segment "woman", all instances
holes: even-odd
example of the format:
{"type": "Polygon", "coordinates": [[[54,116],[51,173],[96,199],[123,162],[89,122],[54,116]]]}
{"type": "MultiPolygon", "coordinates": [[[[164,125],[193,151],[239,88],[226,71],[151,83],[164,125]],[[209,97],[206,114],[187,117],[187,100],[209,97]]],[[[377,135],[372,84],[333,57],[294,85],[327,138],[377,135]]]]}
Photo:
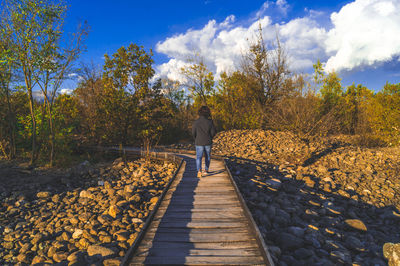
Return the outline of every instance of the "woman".
{"type": "Polygon", "coordinates": [[[211,119],[211,114],[210,110],[207,106],[203,106],[198,110],[199,118],[195,120],[192,126],[192,133],[195,140],[196,152],[197,177],[200,178],[202,177],[202,161],[203,153],[205,153],[205,172],[209,172],[211,150],[212,140],[216,133],[216,130],[213,123],[211,119]]]}

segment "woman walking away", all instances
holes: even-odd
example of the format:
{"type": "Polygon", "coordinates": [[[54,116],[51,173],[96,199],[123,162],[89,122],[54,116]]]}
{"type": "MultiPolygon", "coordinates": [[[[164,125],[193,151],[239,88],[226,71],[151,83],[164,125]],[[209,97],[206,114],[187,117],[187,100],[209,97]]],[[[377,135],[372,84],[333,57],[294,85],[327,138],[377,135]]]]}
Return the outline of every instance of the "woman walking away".
{"type": "Polygon", "coordinates": [[[199,118],[195,120],[192,126],[192,133],[195,140],[196,152],[197,177],[200,178],[202,177],[202,162],[203,152],[205,155],[205,172],[208,173],[210,164],[211,157],[211,152],[212,140],[216,133],[216,130],[212,121],[210,109],[206,106],[203,106],[198,110],[199,118]]]}

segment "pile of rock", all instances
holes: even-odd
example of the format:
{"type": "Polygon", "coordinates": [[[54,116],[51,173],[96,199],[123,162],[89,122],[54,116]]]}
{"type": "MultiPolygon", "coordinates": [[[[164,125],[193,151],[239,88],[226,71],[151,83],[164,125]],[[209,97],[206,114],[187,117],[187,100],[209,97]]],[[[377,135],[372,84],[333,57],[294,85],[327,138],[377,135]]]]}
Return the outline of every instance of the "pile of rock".
{"type": "Polygon", "coordinates": [[[0,264],[14,264],[19,262],[28,264],[45,263],[53,264],[63,262],[73,265],[85,265],[102,262],[106,265],[119,265],[121,259],[135,239],[150,211],[154,208],[159,196],[177,168],[173,163],[154,163],[148,164],[141,160],[125,163],[119,158],[111,165],[100,167],[92,167],[86,163],[64,175],[45,177],[59,182],[28,182],[23,178],[18,179],[20,183],[13,182],[4,186],[1,195],[0,218],[0,264]],[[41,189],[34,195],[28,194],[27,188],[32,190],[41,189]]]}
{"type": "Polygon", "coordinates": [[[386,265],[382,250],[384,244],[388,242],[398,243],[400,239],[400,211],[392,206],[378,208],[373,205],[338,194],[325,191],[302,180],[296,179],[296,174],[293,170],[265,163],[250,162],[237,159],[229,161],[229,167],[254,217],[265,240],[274,261],[279,265],[386,265]]]}
{"type": "Polygon", "coordinates": [[[234,157],[236,157],[273,162],[292,161],[299,162],[304,155],[308,153],[309,148],[306,144],[293,134],[289,132],[278,132],[263,130],[231,130],[229,131],[220,132],[215,138],[213,142],[213,152],[217,154],[234,157]]]}
{"type": "Polygon", "coordinates": [[[304,181],[308,186],[315,187],[349,198],[360,200],[378,207],[394,205],[400,209],[400,183],[398,179],[400,172],[400,148],[362,148],[352,145],[342,136],[324,139],[307,144],[289,132],[277,132],[258,130],[234,130],[219,133],[214,140],[213,153],[236,158],[241,158],[268,163],[279,169],[285,169],[295,174],[294,178],[304,181]]]}
{"type": "Polygon", "coordinates": [[[400,183],[398,179],[400,172],[400,148],[362,148],[352,145],[345,137],[325,139],[311,143],[306,143],[290,133],[255,130],[234,130],[219,133],[215,139],[213,150],[219,154],[231,157],[229,166],[269,246],[274,259],[281,265],[298,265],[307,264],[314,265],[359,264],[386,265],[382,250],[383,246],[386,242],[400,243],[400,234],[398,230],[400,223],[400,183]]]}

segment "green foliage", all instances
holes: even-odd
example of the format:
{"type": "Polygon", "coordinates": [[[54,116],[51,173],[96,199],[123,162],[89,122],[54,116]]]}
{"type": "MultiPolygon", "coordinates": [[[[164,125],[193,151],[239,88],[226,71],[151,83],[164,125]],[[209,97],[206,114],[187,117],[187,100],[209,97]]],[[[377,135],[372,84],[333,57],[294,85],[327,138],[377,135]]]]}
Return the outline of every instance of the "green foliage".
{"type": "Polygon", "coordinates": [[[370,121],[372,129],[381,139],[390,145],[400,145],[400,83],[396,84],[392,84],[386,83],[382,91],[378,92],[372,100],[368,110],[369,116],[370,121]]]}
{"type": "Polygon", "coordinates": [[[187,81],[185,85],[190,91],[192,99],[194,99],[196,106],[207,105],[209,97],[214,91],[214,77],[213,72],[209,71],[207,67],[201,59],[197,59],[197,61],[194,59],[191,65],[187,67],[182,68],[181,72],[185,77],[187,81]]]}

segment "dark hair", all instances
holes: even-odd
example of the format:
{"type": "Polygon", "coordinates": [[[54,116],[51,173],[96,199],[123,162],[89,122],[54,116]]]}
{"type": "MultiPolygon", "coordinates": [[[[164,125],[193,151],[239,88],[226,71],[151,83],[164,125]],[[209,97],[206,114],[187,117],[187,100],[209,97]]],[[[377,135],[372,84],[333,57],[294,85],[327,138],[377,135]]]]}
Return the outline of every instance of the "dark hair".
{"type": "Polygon", "coordinates": [[[199,116],[203,116],[207,118],[209,118],[211,116],[211,112],[209,108],[210,107],[204,106],[202,106],[199,110],[198,112],[199,116]]]}

